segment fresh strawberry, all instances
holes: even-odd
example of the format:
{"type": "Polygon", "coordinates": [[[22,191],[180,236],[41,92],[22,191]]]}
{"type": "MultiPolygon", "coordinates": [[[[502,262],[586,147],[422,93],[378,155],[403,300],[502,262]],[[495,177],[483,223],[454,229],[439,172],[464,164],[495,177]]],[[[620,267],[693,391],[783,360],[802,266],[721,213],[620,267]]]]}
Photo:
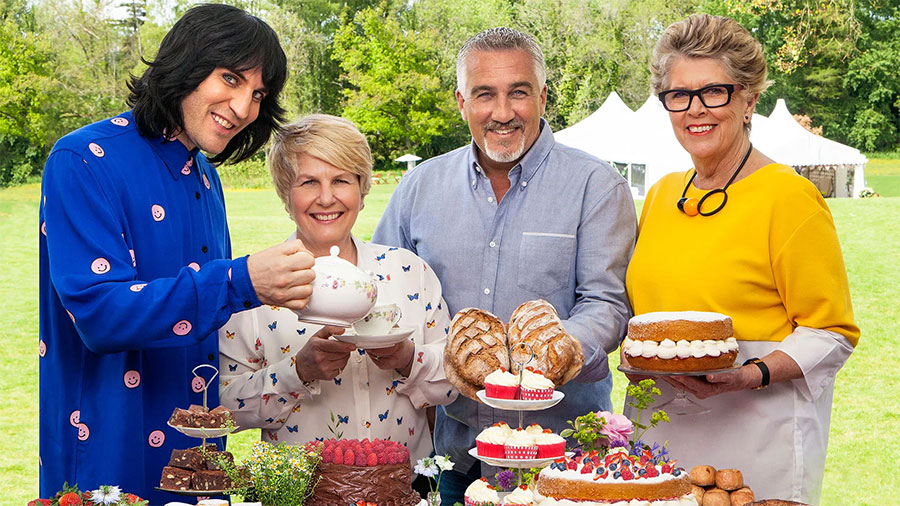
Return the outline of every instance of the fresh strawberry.
{"type": "Polygon", "coordinates": [[[567,462],[566,467],[569,470],[573,470],[577,469],[578,465],[578,464],[575,460],[571,460],[567,462]]]}
{"type": "Polygon", "coordinates": [[[82,501],[78,494],[74,492],[70,492],[61,496],[58,502],[59,506],[78,506],[82,505],[82,501]]]}
{"type": "Polygon", "coordinates": [[[580,471],[581,474],[589,474],[593,473],[594,467],[589,464],[585,464],[587,465],[583,465],[580,471]]]}

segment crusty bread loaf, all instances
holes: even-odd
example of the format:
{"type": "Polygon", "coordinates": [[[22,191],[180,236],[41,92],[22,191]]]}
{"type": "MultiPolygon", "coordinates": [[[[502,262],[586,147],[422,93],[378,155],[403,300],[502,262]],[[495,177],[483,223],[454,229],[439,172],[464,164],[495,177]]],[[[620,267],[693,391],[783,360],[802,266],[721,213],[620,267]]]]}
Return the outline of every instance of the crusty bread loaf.
{"type": "Polygon", "coordinates": [[[464,396],[476,401],[481,402],[477,397],[476,393],[483,388],[481,385],[475,385],[462,378],[456,366],[455,361],[450,355],[449,347],[445,347],[444,352],[444,358],[443,363],[445,375],[450,383],[464,396]]]}
{"type": "Polygon", "coordinates": [[[511,369],[514,374],[518,372],[517,363],[526,362],[530,355],[529,348],[521,344],[529,345],[534,353],[534,360],[527,364],[538,370],[557,385],[561,385],[573,378],[579,373],[584,362],[584,356],[580,343],[572,336],[565,332],[555,308],[546,300],[533,300],[521,304],[512,314],[509,324],[509,333],[508,337],[511,359],[511,369]]]}
{"type": "Polygon", "coordinates": [[[506,331],[503,323],[494,315],[484,310],[473,308],[465,308],[457,313],[452,320],[445,350],[445,357],[449,359],[460,377],[472,385],[481,387],[486,376],[500,367],[509,369],[509,361],[506,331]]]}

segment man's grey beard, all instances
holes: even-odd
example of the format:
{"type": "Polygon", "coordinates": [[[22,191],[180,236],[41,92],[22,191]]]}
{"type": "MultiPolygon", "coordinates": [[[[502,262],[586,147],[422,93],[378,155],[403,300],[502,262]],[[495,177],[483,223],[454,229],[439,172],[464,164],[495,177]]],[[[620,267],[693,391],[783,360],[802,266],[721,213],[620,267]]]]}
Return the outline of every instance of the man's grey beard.
{"type": "Polygon", "coordinates": [[[496,123],[486,126],[484,130],[484,135],[485,143],[484,150],[489,159],[499,163],[510,163],[515,161],[522,157],[526,149],[525,143],[524,126],[518,122],[516,124],[510,125],[503,125],[496,123]],[[487,139],[487,131],[493,128],[502,126],[512,126],[520,128],[522,131],[521,139],[518,146],[512,151],[499,151],[492,149],[487,139]]]}

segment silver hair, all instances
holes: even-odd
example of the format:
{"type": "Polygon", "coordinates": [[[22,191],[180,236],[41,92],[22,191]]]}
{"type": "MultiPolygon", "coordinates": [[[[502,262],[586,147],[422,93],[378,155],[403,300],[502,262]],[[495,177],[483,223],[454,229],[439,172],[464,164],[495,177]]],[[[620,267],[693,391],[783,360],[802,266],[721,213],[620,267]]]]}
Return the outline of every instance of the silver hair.
{"type": "Polygon", "coordinates": [[[534,71],[537,78],[539,89],[543,89],[546,83],[546,70],[543,52],[531,36],[511,28],[503,27],[496,27],[481,32],[468,39],[458,52],[456,65],[457,83],[457,90],[465,96],[466,80],[466,62],[470,53],[476,51],[493,51],[516,50],[526,51],[531,56],[534,66],[534,71]]]}

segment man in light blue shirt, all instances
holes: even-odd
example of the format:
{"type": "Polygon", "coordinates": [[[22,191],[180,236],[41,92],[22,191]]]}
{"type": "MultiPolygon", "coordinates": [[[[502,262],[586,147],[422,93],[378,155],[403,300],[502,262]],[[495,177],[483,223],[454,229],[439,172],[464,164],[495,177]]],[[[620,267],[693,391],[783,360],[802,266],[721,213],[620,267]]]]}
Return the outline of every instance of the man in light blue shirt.
{"type": "MultiPolygon", "coordinates": [[[[607,164],[583,152],[555,143],[549,125],[541,118],[546,104],[546,74],[541,50],[530,36],[507,28],[491,28],[472,37],[457,54],[458,107],[474,138],[471,144],[429,160],[408,173],[394,193],[373,236],[373,242],[408,248],[427,261],[439,276],[451,314],[469,306],[486,309],[506,321],[519,303],[544,298],[556,308],[567,332],[581,341],[586,360],[578,378],[560,388],[567,395],[562,403],[548,410],[526,413],[525,424],[537,423],[558,433],[572,419],[591,410],[610,410],[611,379],[606,356],[618,346],[625,332],[631,312],[624,285],[626,267],[633,250],[636,233],[635,209],[627,183],[607,164]]],[[[443,503],[462,502],[465,487],[480,476],[492,476],[494,469],[478,463],[467,452],[479,432],[499,420],[518,426],[516,412],[496,410],[463,397],[436,412],[435,446],[437,454],[449,454],[457,466],[443,475],[440,486],[443,503]]]]}

